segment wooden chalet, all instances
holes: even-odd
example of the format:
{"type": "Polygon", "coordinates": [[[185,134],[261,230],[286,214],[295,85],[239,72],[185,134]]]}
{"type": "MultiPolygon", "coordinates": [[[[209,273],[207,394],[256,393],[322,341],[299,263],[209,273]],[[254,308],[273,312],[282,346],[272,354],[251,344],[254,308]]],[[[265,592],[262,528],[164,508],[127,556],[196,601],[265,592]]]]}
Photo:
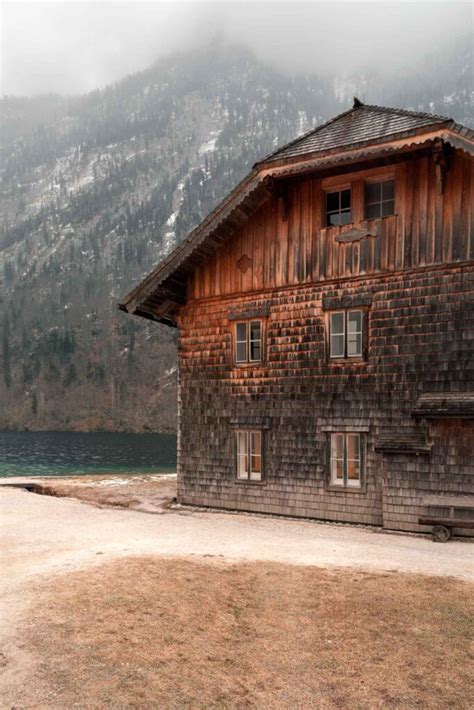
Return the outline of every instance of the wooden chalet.
{"type": "Polygon", "coordinates": [[[474,308],[474,132],[448,119],[430,114],[365,105],[355,99],[353,108],[262,159],[239,185],[120,304],[121,310],[179,328],[179,394],[178,495],[181,503],[376,525],[398,530],[429,531],[434,524],[440,540],[453,529],[459,534],[472,534],[474,490],[474,308]]]}

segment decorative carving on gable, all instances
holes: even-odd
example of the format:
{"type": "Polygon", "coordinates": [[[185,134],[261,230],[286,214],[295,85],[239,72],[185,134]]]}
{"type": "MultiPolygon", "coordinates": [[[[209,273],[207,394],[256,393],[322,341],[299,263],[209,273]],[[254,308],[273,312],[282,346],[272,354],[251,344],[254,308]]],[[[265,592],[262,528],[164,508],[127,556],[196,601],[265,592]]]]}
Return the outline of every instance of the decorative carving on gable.
{"type": "Polygon", "coordinates": [[[360,241],[365,238],[375,238],[377,235],[376,230],[372,229],[362,228],[353,228],[336,236],[335,239],[336,242],[345,243],[360,241]]]}
{"type": "Polygon", "coordinates": [[[252,260],[247,254],[243,254],[239,259],[236,264],[237,267],[244,275],[252,265],[252,260]]]}

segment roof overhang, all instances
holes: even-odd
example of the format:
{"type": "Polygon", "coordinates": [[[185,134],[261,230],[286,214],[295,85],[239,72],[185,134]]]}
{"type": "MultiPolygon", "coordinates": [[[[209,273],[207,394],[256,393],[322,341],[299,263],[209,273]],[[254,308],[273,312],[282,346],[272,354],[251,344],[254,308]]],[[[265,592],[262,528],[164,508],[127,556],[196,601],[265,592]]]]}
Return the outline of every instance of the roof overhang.
{"type": "Polygon", "coordinates": [[[474,392],[458,393],[426,393],[420,396],[411,414],[418,419],[474,419],[474,392]]]}

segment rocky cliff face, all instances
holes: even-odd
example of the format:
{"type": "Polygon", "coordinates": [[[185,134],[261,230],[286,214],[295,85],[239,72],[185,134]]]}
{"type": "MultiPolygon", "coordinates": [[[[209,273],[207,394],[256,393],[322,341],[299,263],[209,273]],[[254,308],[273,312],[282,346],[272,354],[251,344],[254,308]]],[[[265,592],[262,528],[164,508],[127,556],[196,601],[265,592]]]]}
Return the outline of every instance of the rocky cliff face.
{"type": "Polygon", "coordinates": [[[393,79],[389,85],[379,77],[286,77],[256,60],[250,53],[239,49],[203,51],[175,56],[103,90],[79,97],[4,98],[0,103],[3,126],[1,137],[0,323],[2,347],[0,428],[153,430],[170,431],[175,427],[176,375],[175,358],[176,332],[117,312],[115,303],[134,285],[224,196],[260,156],[349,106],[352,93],[365,94],[367,102],[410,107],[448,115],[464,123],[472,123],[474,111],[470,97],[470,54],[458,47],[442,63],[447,75],[434,72],[431,64],[417,69],[417,76],[404,82],[393,79]]]}

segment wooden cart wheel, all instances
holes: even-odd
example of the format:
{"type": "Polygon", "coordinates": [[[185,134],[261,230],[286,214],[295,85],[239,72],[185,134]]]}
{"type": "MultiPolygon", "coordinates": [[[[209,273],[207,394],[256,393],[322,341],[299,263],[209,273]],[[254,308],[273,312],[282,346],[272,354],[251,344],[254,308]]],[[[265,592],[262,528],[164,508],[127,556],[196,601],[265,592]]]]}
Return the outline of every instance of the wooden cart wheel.
{"type": "Polygon", "coordinates": [[[443,525],[437,525],[433,527],[432,536],[433,542],[445,542],[449,540],[451,536],[451,530],[443,525]]]}

